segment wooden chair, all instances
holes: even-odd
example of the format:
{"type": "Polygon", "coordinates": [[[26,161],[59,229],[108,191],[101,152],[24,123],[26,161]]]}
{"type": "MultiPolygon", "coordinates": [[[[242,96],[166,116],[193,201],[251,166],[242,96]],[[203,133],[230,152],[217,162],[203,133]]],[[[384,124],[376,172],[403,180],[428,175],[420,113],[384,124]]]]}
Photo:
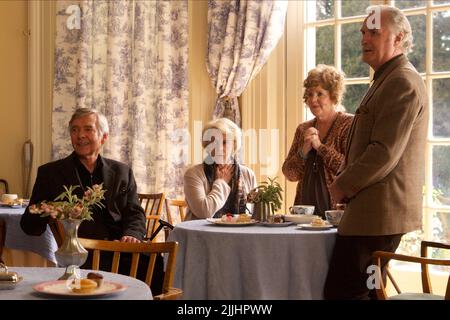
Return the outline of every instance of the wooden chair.
{"type": "Polygon", "coordinates": [[[9,192],[9,188],[7,180],[3,179],[0,179],[0,195],[4,194],[8,194],[9,192]]]}
{"type": "Polygon", "coordinates": [[[176,209],[182,223],[185,219],[185,215],[186,213],[185,209],[187,208],[187,204],[185,200],[183,199],[165,199],[165,205],[167,216],[168,222],[173,225],[175,220],[174,218],[174,214],[176,214],[169,208],[174,207],[178,208],[176,209]]]}
{"type": "Polygon", "coordinates": [[[64,229],[62,225],[59,221],[59,220],[54,219],[50,219],[49,222],[49,226],[53,235],[58,246],[58,248],[62,245],[65,234],[64,233],[64,229]]]}
{"type": "Polygon", "coordinates": [[[429,247],[444,249],[450,249],[450,244],[426,241],[421,241],[421,257],[417,257],[404,255],[381,251],[376,251],[373,255],[373,264],[379,268],[381,268],[381,264],[382,260],[395,260],[421,264],[422,292],[420,293],[402,293],[391,274],[390,277],[398,294],[393,296],[388,297],[385,289],[385,285],[380,272],[375,273],[377,276],[376,280],[377,280],[379,284],[376,288],[377,297],[381,300],[385,300],[389,299],[394,300],[450,300],[450,274],[448,279],[445,296],[441,296],[432,294],[431,284],[429,274],[428,265],[433,265],[450,266],[450,260],[446,259],[434,259],[427,256],[429,247]]]}
{"type": "Polygon", "coordinates": [[[148,194],[138,193],[138,197],[141,205],[144,209],[147,221],[146,224],[146,238],[149,238],[157,228],[159,224],[159,220],[161,217],[162,209],[165,197],[164,193],[148,194]]]}
{"type": "Polygon", "coordinates": [[[6,232],[6,223],[4,219],[0,218],[0,263],[3,263],[2,257],[4,245],[5,244],[6,232]]]}
{"type": "Polygon", "coordinates": [[[153,297],[156,300],[174,300],[180,298],[182,294],[182,290],[177,288],[172,287],[173,283],[175,268],[177,249],[178,251],[178,242],[146,243],[128,243],[115,241],[97,240],[80,238],[80,242],[84,248],[93,250],[92,267],[93,270],[99,270],[100,260],[100,251],[105,251],[114,252],[111,272],[118,273],[120,256],[121,253],[132,253],[132,262],[129,276],[136,278],[140,254],[149,254],[150,258],[145,281],[150,287],[153,274],[157,254],[168,254],[162,289],[162,293],[153,297]]]}

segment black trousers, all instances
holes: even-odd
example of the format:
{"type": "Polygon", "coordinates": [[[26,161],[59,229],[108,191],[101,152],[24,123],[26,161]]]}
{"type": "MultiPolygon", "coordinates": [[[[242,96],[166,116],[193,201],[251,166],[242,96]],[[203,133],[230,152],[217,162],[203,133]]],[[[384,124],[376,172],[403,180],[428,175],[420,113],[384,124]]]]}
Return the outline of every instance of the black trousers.
{"type": "MultiPolygon", "coordinates": [[[[372,236],[344,236],[338,235],[336,241],[332,256],[324,289],[324,298],[328,300],[360,299],[365,300],[372,299],[376,299],[376,294],[374,289],[370,290],[367,285],[367,280],[371,273],[368,273],[367,269],[372,263],[372,253],[379,250],[382,251],[395,252],[400,243],[403,234],[396,234],[394,235],[372,236]]],[[[382,274],[385,282],[386,276],[386,265],[389,261],[382,261],[382,274]]]]}

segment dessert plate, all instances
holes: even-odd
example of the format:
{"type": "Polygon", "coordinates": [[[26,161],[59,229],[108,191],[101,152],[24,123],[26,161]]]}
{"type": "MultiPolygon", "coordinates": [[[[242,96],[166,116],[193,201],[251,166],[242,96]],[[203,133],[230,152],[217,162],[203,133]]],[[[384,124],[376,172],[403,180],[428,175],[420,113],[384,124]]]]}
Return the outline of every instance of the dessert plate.
{"type": "Polygon", "coordinates": [[[238,226],[236,227],[242,226],[253,225],[259,222],[251,218],[251,220],[250,221],[244,222],[225,222],[223,221],[219,218],[207,218],[206,220],[211,223],[218,225],[227,226],[238,226]]]}
{"type": "Polygon", "coordinates": [[[261,222],[259,223],[263,226],[270,227],[285,227],[290,226],[294,224],[294,222],[290,221],[286,222],[276,223],[263,222],[261,222]]]}
{"type": "Polygon", "coordinates": [[[299,224],[296,226],[303,230],[310,230],[314,231],[321,230],[327,230],[333,227],[331,224],[327,224],[322,226],[317,226],[309,224],[299,224]]]}
{"type": "Polygon", "coordinates": [[[0,202],[0,206],[4,207],[15,208],[22,208],[22,205],[18,203],[13,203],[15,204],[0,202]]]}
{"type": "Polygon", "coordinates": [[[108,281],[104,281],[100,288],[88,293],[76,293],[67,287],[67,280],[57,280],[51,281],[43,282],[34,286],[33,289],[38,292],[43,294],[60,297],[83,298],[87,298],[104,296],[113,294],[125,291],[127,288],[127,286],[122,284],[108,281]]]}
{"type": "Polygon", "coordinates": [[[316,215],[306,215],[304,214],[298,215],[287,214],[283,216],[285,221],[290,221],[299,224],[306,224],[311,223],[311,222],[314,218],[318,218],[318,216],[316,215]]]}

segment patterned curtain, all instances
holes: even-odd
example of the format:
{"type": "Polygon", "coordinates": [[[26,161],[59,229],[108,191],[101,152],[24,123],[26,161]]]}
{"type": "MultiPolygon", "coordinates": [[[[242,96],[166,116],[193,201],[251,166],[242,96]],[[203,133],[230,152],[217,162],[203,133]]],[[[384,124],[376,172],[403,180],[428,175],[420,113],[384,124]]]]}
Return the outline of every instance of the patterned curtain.
{"type": "Polygon", "coordinates": [[[173,1],[119,0],[113,1],[89,0],[71,1],[57,1],[57,23],[52,137],[53,143],[52,158],[59,159],[66,156],[72,151],[67,125],[71,115],[77,107],[92,107],[106,114],[110,127],[110,135],[103,149],[103,155],[129,164],[134,171],[138,186],[138,192],[165,192],[168,197],[182,196],[182,178],[187,159],[188,147],[183,138],[188,130],[188,0],[173,1]],[[81,22],[78,28],[68,28],[75,25],[76,12],[73,8],[74,3],[81,9],[81,22]]]}
{"type": "Polygon", "coordinates": [[[207,70],[216,90],[217,96],[213,117],[228,117],[240,126],[240,113],[237,98],[243,92],[247,85],[261,69],[283,33],[288,1],[266,0],[250,0],[246,1],[234,0],[208,0],[208,39],[207,70]]]}

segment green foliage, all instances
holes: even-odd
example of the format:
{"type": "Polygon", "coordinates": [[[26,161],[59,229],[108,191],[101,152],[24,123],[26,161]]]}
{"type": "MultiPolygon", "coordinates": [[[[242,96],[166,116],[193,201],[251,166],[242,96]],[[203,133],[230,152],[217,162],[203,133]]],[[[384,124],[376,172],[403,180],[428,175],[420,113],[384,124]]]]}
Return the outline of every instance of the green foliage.
{"type": "Polygon", "coordinates": [[[361,23],[350,23],[342,26],[342,50],[341,54],[342,60],[342,68],[348,78],[369,77],[369,66],[361,61],[361,54],[360,43],[361,37],[360,33],[361,23]]]}
{"type": "Polygon", "coordinates": [[[319,20],[328,19],[333,17],[334,15],[334,0],[317,0],[316,3],[316,19],[319,20]]]}
{"type": "Polygon", "coordinates": [[[345,0],[341,2],[342,4],[342,16],[345,17],[352,16],[365,15],[366,13],[366,9],[370,4],[370,0],[345,0]]]}
{"type": "Polygon", "coordinates": [[[433,136],[443,138],[450,137],[450,124],[449,126],[450,118],[450,95],[448,94],[450,91],[450,79],[436,79],[432,80],[433,94],[433,136]]]}
{"type": "Polygon", "coordinates": [[[342,104],[346,109],[347,112],[350,113],[354,114],[356,110],[361,102],[362,98],[367,91],[369,87],[368,84],[355,84],[353,85],[347,85],[346,87],[346,91],[342,104]]]}
{"type": "Polygon", "coordinates": [[[275,180],[279,177],[275,177],[272,179],[268,177],[269,181],[265,181],[261,183],[258,187],[253,190],[248,194],[247,201],[253,203],[257,203],[262,202],[270,205],[272,211],[275,211],[281,209],[283,199],[282,194],[283,190],[280,184],[275,180]]]}
{"type": "Polygon", "coordinates": [[[319,64],[334,65],[334,36],[333,38],[334,30],[334,26],[329,26],[318,27],[316,30],[316,65],[319,64]]]}
{"type": "Polygon", "coordinates": [[[433,170],[433,174],[432,172],[434,190],[438,190],[443,193],[443,195],[449,196],[450,194],[450,146],[433,146],[433,162],[432,166],[433,170]]]}

